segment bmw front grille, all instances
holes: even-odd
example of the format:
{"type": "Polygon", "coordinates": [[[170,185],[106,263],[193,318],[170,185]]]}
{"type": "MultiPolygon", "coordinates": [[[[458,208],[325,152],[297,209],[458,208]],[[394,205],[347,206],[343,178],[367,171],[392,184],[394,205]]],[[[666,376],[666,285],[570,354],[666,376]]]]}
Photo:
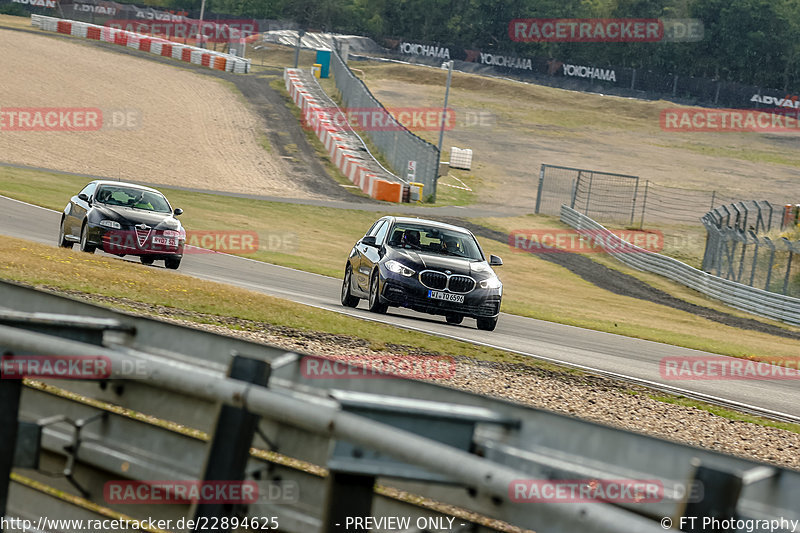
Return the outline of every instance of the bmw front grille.
{"type": "Polygon", "coordinates": [[[420,273],[419,278],[420,282],[427,288],[434,290],[447,290],[450,292],[464,294],[471,292],[476,286],[476,280],[470,276],[460,275],[453,275],[431,270],[425,270],[420,273]]]}

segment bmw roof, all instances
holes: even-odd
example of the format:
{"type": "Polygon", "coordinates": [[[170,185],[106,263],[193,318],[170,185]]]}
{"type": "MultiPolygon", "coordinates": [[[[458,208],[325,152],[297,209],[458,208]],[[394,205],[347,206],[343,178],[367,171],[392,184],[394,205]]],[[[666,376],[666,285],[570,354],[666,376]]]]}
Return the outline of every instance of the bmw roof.
{"type": "Polygon", "coordinates": [[[449,224],[432,220],[413,217],[391,217],[397,222],[401,223],[420,224],[441,229],[447,229],[464,233],[471,234],[471,232],[467,229],[462,227],[449,224]]]}

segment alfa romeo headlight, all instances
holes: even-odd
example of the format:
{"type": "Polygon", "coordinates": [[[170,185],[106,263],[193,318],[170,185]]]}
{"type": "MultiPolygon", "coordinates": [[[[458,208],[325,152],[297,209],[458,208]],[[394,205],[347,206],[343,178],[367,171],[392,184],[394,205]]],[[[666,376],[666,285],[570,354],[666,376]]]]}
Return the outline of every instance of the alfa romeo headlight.
{"type": "Polygon", "coordinates": [[[121,227],[120,223],[119,223],[115,221],[106,219],[107,220],[101,220],[99,224],[102,226],[114,229],[120,229],[121,227]]]}
{"type": "Polygon", "coordinates": [[[410,277],[416,274],[414,270],[407,267],[401,263],[394,260],[390,260],[385,263],[386,268],[390,271],[394,273],[400,274],[406,277],[410,277]]]}
{"type": "Polygon", "coordinates": [[[491,277],[484,280],[480,281],[480,287],[484,289],[497,289],[502,287],[502,283],[496,275],[491,277]]]}

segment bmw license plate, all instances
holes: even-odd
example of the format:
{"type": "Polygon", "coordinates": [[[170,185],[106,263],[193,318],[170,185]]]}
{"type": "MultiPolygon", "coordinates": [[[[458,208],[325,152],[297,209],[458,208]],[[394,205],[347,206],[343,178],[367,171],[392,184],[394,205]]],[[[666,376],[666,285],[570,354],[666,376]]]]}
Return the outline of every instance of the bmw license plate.
{"type": "Polygon", "coordinates": [[[446,301],[456,303],[464,303],[464,295],[459,294],[455,294],[432,290],[428,290],[428,298],[446,301]]]}

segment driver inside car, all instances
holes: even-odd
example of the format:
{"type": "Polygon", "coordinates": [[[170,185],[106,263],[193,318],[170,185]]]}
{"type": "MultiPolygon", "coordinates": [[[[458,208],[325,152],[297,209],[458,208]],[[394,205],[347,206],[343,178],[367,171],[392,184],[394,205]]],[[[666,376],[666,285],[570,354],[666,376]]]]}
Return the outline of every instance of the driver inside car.
{"type": "Polygon", "coordinates": [[[403,235],[402,242],[402,246],[420,248],[420,232],[416,230],[406,229],[403,235]]]}
{"type": "Polygon", "coordinates": [[[152,205],[149,201],[145,199],[145,194],[141,194],[134,202],[133,207],[135,208],[147,210],[152,210],[154,209],[152,205]]]}
{"type": "Polygon", "coordinates": [[[441,241],[441,250],[446,253],[454,255],[462,255],[460,247],[460,243],[458,239],[450,235],[443,235],[441,241]]]}

